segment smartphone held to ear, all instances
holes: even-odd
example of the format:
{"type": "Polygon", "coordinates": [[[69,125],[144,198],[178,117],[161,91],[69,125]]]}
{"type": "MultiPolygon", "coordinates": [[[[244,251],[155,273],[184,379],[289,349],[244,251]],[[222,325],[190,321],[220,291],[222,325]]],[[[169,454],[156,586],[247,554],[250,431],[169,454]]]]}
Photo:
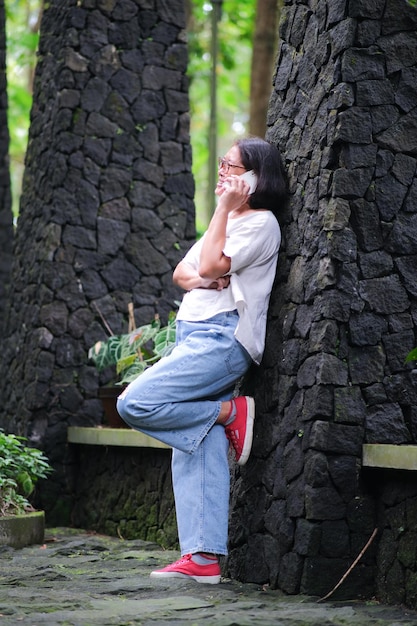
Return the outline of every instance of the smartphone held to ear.
{"type": "Polygon", "coordinates": [[[244,180],[249,186],[249,194],[253,194],[256,189],[258,180],[257,176],[253,170],[250,170],[241,175],[240,178],[244,180]]]}
{"type": "MultiPolygon", "coordinates": [[[[253,193],[256,189],[258,181],[258,180],[257,176],[253,170],[250,170],[239,176],[239,178],[244,180],[249,186],[249,195],[253,193]]],[[[230,182],[226,181],[225,180],[224,187],[228,187],[230,182]]]]}

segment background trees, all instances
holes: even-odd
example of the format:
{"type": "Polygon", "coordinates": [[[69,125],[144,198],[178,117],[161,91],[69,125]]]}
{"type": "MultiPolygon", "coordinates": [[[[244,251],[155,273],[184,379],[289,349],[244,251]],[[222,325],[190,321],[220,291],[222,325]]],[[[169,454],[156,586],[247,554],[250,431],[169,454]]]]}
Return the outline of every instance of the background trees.
{"type": "Polygon", "coordinates": [[[10,135],[10,153],[13,211],[16,217],[18,210],[21,181],[23,173],[24,162],[29,124],[29,114],[32,101],[32,90],[33,76],[36,60],[36,52],[38,44],[38,34],[42,4],[42,0],[5,0],[5,26],[7,34],[7,65],[8,99],[9,103],[8,116],[10,135]]]}
{"type": "MultiPolygon", "coordinates": [[[[277,18],[282,0],[225,0],[221,5],[221,17],[218,27],[218,52],[216,72],[217,82],[217,142],[219,155],[224,153],[235,137],[249,133],[264,136],[266,126],[266,112],[271,91],[273,68],[277,42],[277,18]]],[[[188,72],[190,78],[191,138],[193,150],[193,172],[196,183],[196,196],[197,228],[204,227],[210,218],[212,193],[208,186],[208,136],[210,109],[211,32],[210,15],[213,5],[195,0],[188,0],[189,61],[188,72]]]]}
{"type": "Polygon", "coordinates": [[[282,0],[277,3],[277,0],[258,0],[257,5],[253,37],[250,88],[249,131],[250,135],[264,136],[266,131],[266,118],[268,105],[271,93],[273,72],[278,36],[277,30],[278,16],[278,11],[282,5],[282,0]]]}

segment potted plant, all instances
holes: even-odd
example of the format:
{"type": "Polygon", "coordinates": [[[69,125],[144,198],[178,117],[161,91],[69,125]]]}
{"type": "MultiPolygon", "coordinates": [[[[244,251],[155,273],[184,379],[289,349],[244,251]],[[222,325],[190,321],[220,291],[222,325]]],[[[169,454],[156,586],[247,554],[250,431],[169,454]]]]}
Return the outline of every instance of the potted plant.
{"type": "Polygon", "coordinates": [[[28,499],[32,494],[39,479],[46,478],[52,470],[47,459],[41,451],[24,445],[25,438],[10,434],[6,434],[0,429],[0,545],[7,545],[17,548],[33,543],[42,543],[44,535],[44,511],[35,511],[28,499]]]}
{"type": "Polygon", "coordinates": [[[102,401],[106,420],[109,425],[115,427],[126,426],[118,415],[115,406],[117,397],[121,392],[123,387],[131,382],[161,358],[170,353],[174,346],[176,337],[175,322],[176,314],[171,312],[166,326],[162,327],[158,314],[151,323],[135,328],[127,333],[119,335],[112,335],[106,340],[97,342],[88,350],[88,357],[100,372],[111,366],[115,368],[116,377],[113,383],[99,389],[99,396],[102,401]]]}

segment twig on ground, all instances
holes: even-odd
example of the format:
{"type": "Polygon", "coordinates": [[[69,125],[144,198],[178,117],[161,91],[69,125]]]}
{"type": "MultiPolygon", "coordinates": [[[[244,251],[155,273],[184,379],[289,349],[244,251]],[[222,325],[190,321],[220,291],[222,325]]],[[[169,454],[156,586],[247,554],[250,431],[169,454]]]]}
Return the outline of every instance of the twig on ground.
{"type": "Polygon", "coordinates": [[[365,553],[375,538],[379,528],[375,528],[371,536],[366,544],[357,557],[343,576],[333,589],[327,594],[323,597],[316,601],[318,603],[328,599],[340,586],[344,581],[356,565],[365,553]]]}

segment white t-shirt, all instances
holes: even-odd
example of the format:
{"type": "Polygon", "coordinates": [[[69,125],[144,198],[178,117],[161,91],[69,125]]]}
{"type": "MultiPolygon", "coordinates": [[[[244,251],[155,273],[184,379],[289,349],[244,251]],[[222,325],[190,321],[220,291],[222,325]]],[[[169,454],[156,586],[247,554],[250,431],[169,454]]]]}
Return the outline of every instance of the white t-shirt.
{"type": "MultiPolygon", "coordinates": [[[[239,320],[235,333],[236,338],[248,352],[255,363],[260,364],[264,349],[267,313],[270,295],[275,275],[281,236],[279,225],[275,217],[270,211],[260,210],[235,219],[228,218],[226,233],[226,241],[223,252],[231,259],[230,286],[220,291],[213,289],[193,289],[185,294],[177,316],[177,320],[198,321],[211,318],[219,313],[237,309],[239,314],[239,320]]],[[[203,237],[195,243],[182,260],[187,263],[194,269],[198,270],[203,237]]]]}

